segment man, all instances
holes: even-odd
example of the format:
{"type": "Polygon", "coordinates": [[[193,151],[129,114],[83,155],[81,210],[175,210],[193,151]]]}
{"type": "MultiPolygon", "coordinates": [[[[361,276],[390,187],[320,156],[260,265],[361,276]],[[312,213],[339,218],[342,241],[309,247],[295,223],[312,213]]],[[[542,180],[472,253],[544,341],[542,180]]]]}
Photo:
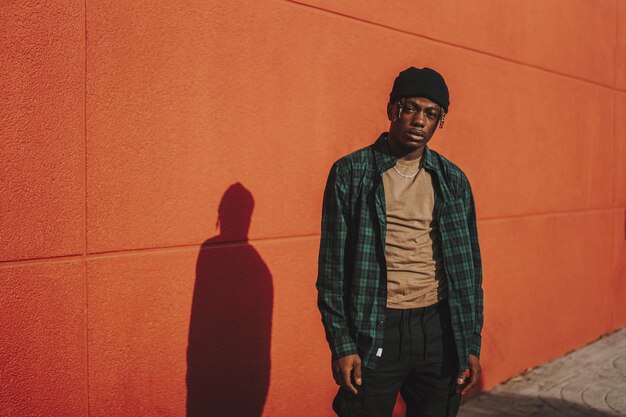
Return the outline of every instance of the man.
{"type": "Polygon", "coordinates": [[[479,361],[482,324],[482,271],[473,194],[465,174],[454,164],[427,146],[438,126],[442,129],[449,105],[448,88],[442,76],[432,69],[411,67],[400,73],[394,82],[387,108],[390,128],[371,145],[341,158],[331,168],[324,194],[318,280],[318,304],[332,356],[333,377],[340,388],[333,402],[333,409],[340,417],[357,416],[391,416],[399,391],[407,406],[407,416],[456,416],[462,395],[477,382],[481,369],[479,361]]]}

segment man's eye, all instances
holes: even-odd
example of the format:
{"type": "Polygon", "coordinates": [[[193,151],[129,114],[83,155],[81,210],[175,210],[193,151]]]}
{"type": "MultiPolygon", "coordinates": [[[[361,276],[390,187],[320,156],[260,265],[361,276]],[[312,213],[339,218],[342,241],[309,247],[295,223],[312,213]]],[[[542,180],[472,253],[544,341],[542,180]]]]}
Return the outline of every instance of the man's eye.
{"type": "Polygon", "coordinates": [[[415,113],[417,110],[415,108],[411,107],[404,107],[403,110],[405,113],[415,113]]]}

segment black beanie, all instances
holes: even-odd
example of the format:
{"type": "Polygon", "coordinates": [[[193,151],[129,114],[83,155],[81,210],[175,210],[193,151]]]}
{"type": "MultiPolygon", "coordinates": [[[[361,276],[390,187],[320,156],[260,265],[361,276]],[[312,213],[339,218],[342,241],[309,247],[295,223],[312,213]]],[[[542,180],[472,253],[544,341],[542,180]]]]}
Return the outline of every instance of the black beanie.
{"type": "Polygon", "coordinates": [[[425,97],[440,105],[447,113],[449,104],[449,94],[447,86],[443,77],[433,69],[427,68],[418,69],[413,66],[399,73],[394,82],[392,90],[390,94],[390,102],[392,103],[398,99],[405,97],[425,97]]]}

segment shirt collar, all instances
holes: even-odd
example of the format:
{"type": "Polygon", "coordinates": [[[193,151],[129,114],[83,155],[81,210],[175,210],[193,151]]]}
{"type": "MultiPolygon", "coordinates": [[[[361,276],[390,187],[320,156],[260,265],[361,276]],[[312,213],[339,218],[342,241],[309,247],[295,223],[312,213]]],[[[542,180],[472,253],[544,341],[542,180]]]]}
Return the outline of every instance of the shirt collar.
{"type": "MultiPolygon", "coordinates": [[[[395,166],[397,160],[391,153],[386,139],[388,132],[383,132],[374,144],[374,151],[377,170],[379,175],[395,166]]],[[[427,145],[424,148],[424,152],[422,158],[423,159],[422,163],[424,167],[437,171],[436,166],[435,157],[427,145]]]]}

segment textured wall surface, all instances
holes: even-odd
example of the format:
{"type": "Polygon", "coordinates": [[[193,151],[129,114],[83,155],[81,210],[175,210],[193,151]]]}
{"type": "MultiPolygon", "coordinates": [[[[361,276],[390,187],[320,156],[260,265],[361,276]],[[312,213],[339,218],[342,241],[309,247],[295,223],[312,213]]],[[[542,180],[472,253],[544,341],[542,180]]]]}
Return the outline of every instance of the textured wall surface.
{"type": "Polygon", "coordinates": [[[371,143],[388,125],[384,108],[394,76],[409,65],[434,67],[445,76],[451,91],[450,114],[430,145],[463,168],[474,187],[484,265],[485,314],[480,389],[486,389],[529,367],[560,356],[626,323],[626,0],[562,0],[530,1],[440,1],[416,6],[409,2],[299,1],[68,1],[5,1],[0,7],[0,131],[2,135],[0,174],[0,416],[142,416],[229,415],[246,417],[331,416],[330,403],[336,389],[330,375],[329,354],[316,305],[315,283],[322,192],[330,164],[342,155],[371,143]]]}

